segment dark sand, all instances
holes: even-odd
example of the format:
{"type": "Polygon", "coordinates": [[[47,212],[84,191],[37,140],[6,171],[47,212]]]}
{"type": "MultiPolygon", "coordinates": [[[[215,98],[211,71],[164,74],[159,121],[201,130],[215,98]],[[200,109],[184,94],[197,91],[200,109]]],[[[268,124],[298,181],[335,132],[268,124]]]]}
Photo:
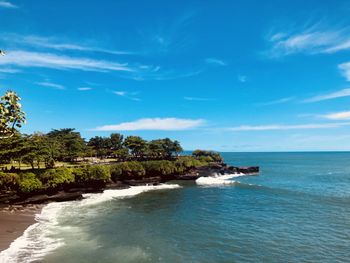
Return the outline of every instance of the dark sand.
{"type": "Polygon", "coordinates": [[[29,205],[24,207],[22,206],[11,206],[4,208],[0,208],[0,251],[7,249],[14,240],[21,236],[26,229],[31,225],[35,223],[35,214],[39,213],[43,205],[29,205]]]}

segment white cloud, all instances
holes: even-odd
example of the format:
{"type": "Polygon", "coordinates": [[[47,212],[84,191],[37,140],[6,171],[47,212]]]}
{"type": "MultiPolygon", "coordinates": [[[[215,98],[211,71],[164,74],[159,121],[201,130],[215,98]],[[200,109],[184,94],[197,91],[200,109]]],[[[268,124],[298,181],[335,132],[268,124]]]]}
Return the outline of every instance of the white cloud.
{"type": "Polygon", "coordinates": [[[343,89],[335,92],[323,95],[315,96],[310,98],[303,101],[305,103],[311,103],[316,102],[333,99],[344,97],[346,97],[350,96],[350,88],[346,88],[348,89],[343,89]]]}
{"type": "Polygon", "coordinates": [[[323,129],[336,128],[348,125],[350,125],[349,121],[346,123],[332,123],[312,124],[308,124],[288,125],[281,125],[277,124],[267,125],[260,125],[256,126],[244,125],[236,127],[228,128],[228,130],[233,131],[258,131],[279,130],[287,130],[308,129],[323,129]]]}
{"type": "Polygon", "coordinates": [[[208,64],[212,64],[222,66],[226,66],[227,64],[226,62],[220,59],[214,58],[208,58],[205,60],[208,64]]]}
{"type": "Polygon", "coordinates": [[[11,73],[9,74],[13,73],[17,73],[21,71],[17,69],[7,68],[0,68],[0,73],[11,73]]]}
{"type": "Polygon", "coordinates": [[[73,69],[87,71],[99,71],[103,72],[110,71],[124,71],[131,72],[134,70],[126,64],[117,63],[108,61],[100,60],[96,60],[88,58],[77,57],[63,56],[50,53],[44,53],[21,51],[11,51],[13,52],[8,52],[6,56],[2,57],[0,61],[0,65],[10,65],[22,67],[40,67],[57,69],[62,70],[66,70],[73,69]]]}
{"type": "Polygon", "coordinates": [[[114,94],[119,96],[122,97],[132,100],[136,101],[140,101],[140,99],[136,97],[135,97],[138,93],[139,92],[134,92],[118,91],[113,91],[114,94]]]}
{"type": "Polygon", "coordinates": [[[114,95],[115,94],[119,96],[125,96],[126,94],[126,92],[124,91],[114,91],[114,95]]]}
{"type": "Polygon", "coordinates": [[[166,131],[175,130],[173,131],[180,130],[187,130],[196,128],[204,124],[206,122],[201,119],[190,119],[168,118],[145,118],[141,119],[131,122],[126,122],[114,125],[107,125],[95,128],[94,131],[124,131],[147,130],[161,130],[166,131]]]}
{"type": "Polygon", "coordinates": [[[348,63],[343,63],[339,65],[338,66],[340,70],[341,70],[343,75],[344,75],[348,82],[349,80],[350,82],[350,62],[346,62],[348,63]]]}
{"type": "Polygon", "coordinates": [[[262,106],[266,106],[280,104],[286,103],[291,101],[295,99],[295,97],[287,97],[283,98],[267,102],[260,103],[257,105],[262,106]]]}
{"type": "Polygon", "coordinates": [[[10,2],[6,1],[0,1],[0,8],[17,8],[19,7],[15,5],[10,2]]]}
{"type": "Polygon", "coordinates": [[[42,86],[48,87],[60,90],[64,90],[65,88],[65,87],[59,84],[48,82],[36,82],[35,84],[42,86]]]}
{"type": "Polygon", "coordinates": [[[350,111],[342,111],[344,112],[340,112],[330,113],[325,115],[321,115],[321,117],[332,120],[350,120],[350,111]]]}
{"type": "Polygon", "coordinates": [[[216,99],[210,98],[194,97],[184,97],[184,100],[191,101],[212,101],[216,99]]]}
{"type": "Polygon", "coordinates": [[[269,37],[269,41],[272,45],[272,49],[267,53],[273,57],[289,55],[297,53],[319,54],[320,53],[333,53],[345,50],[350,49],[350,28],[348,27],[331,29],[323,27],[317,24],[315,25],[294,30],[285,32],[278,32],[269,37]]]}
{"type": "Polygon", "coordinates": [[[59,50],[65,50],[86,51],[107,53],[117,55],[122,55],[133,54],[132,52],[112,50],[98,47],[65,42],[56,38],[50,37],[46,37],[31,35],[24,36],[16,34],[4,34],[1,38],[7,42],[16,43],[22,45],[52,49],[59,50]]]}
{"type": "Polygon", "coordinates": [[[238,75],[238,81],[242,83],[245,83],[247,80],[247,76],[243,75],[238,75]]]}
{"type": "Polygon", "coordinates": [[[83,91],[88,91],[93,89],[90,87],[80,87],[76,90],[83,91]]]}

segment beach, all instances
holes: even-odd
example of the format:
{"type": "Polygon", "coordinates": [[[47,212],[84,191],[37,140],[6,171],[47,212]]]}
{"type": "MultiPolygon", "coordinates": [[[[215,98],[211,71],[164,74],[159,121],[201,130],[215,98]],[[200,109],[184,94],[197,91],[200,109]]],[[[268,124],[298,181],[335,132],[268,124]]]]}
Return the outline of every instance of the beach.
{"type": "Polygon", "coordinates": [[[14,240],[21,236],[26,229],[31,225],[35,223],[35,215],[41,211],[42,205],[30,205],[26,206],[13,206],[5,207],[0,209],[0,251],[6,250],[14,240]]]}

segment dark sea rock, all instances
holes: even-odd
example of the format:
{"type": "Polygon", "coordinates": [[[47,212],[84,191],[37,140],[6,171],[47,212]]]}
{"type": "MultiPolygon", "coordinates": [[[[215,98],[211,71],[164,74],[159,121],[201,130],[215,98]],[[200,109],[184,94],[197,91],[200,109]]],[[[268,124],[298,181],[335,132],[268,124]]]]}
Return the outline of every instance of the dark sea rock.
{"type": "Polygon", "coordinates": [[[72,193],[64,192],[63,191],[53,195],[48,195],[44,194],[32,196],[28,198],[27,198],[23,201],[16,202],[16,204],[41,204],[50,202],[54,201],[55,202],[59,202],[68,201],[79,200],[83,199],[82,193],[80,192],[76,192],[72,193]]]}
{"type": "Polygon", "coordinates": [[[149,185],[158,185],[162,182],[162,178],[159,176],[155,177],[152,177],[140,179],[123,180],[125,181],[122,181],[128,185],[132,186],[149,185]]]}

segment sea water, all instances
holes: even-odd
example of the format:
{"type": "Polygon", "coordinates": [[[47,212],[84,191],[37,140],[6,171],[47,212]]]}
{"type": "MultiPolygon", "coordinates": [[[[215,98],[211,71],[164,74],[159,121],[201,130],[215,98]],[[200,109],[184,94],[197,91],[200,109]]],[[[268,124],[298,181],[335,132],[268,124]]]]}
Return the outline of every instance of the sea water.
{"type": "Polygon", "coordinates": [[[0,254],[0,262],[45,262],[50,263],[63,262],[67,263],[128,262],[271,262],[350,262],[350,153],[223,153],[226,162],[233,165],[258,165],[262,169],[259,176],[228,175],[214,178],[201,178],[194,182],[173,182],[159,186],[144,186],[121,190],[108,190],[101,194],[88,194],[84,200],[60,203],[52,203],[46,206],[37,218],[38,223],[27,229],[24,235],[11,244],[10,248],[0,254]]]}

